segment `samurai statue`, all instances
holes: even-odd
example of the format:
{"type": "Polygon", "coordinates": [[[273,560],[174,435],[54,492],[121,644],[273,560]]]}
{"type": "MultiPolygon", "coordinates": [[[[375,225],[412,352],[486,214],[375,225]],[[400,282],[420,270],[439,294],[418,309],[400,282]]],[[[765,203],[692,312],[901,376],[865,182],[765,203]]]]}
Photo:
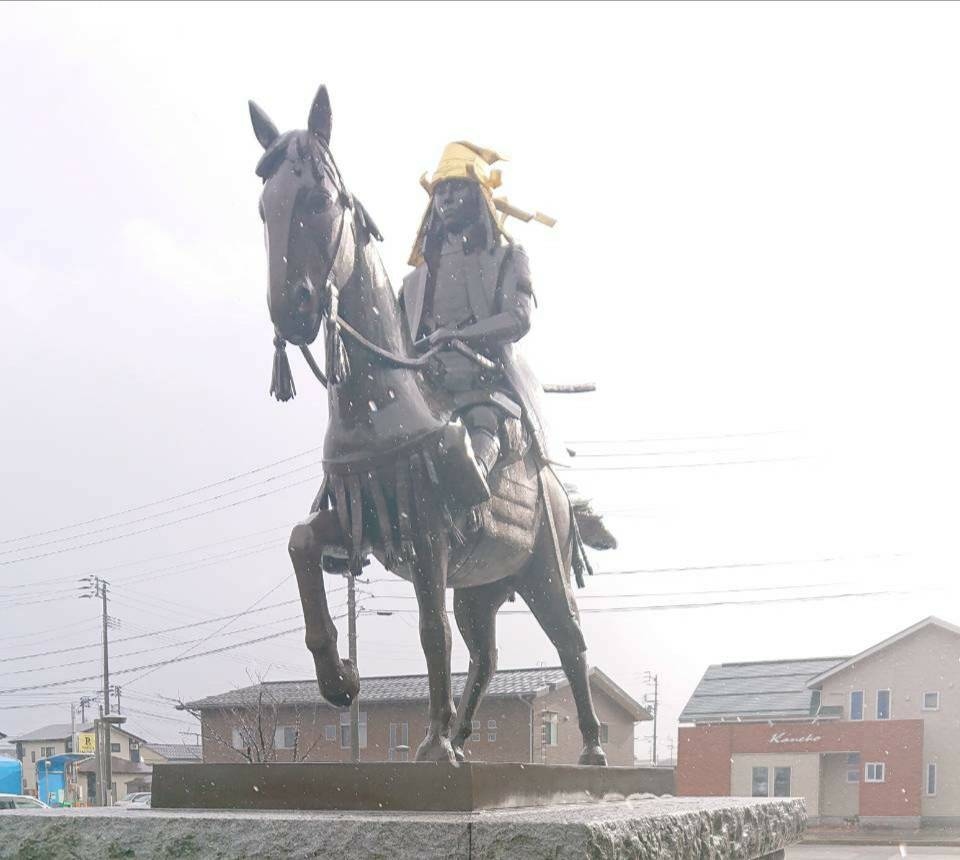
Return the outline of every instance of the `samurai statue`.
{"type": "Polygon", "coordinates": [[[490,498],[487,478],[502,457],[516,457],[524,432],[542,463],[551,459],[539,393],[542,388],[514,346],[529,330],[535,300],[526,252],[503,229],[507,213],[553,226],[553,220],[541,214],[530,215],[491,195],[501,182],[500,172],[489,167],[503,158],[497,153],[465,141],[448,144],[431,179],[420,178],[431,197],[408,262],[415,267],[404,279],[399,298],[412,341],[422,350],[439,347],[426,373],[430,382],[450,396],[454,411],[466,426],[474,460],[476,485],[461,481],[462,505],[475,505],[490,498]],[[479,364],[471,351],[489,360],[479,364]]]}

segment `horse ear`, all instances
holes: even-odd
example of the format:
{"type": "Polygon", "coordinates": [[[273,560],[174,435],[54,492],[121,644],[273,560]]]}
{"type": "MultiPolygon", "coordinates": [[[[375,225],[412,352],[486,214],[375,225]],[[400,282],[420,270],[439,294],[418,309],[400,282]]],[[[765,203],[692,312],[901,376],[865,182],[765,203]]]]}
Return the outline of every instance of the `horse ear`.
{"type": "Polygon", "coordinates": [[[279,136],[279,133],[277,128],[265,113],[254,101],[250,100],[248,103],[250,115],[255,135],[264,149],[268,149],[279,136]]]}
{"type": "Polygon", "coordinates": [[[325,85],[321,85],[316,94],[310,110],[308,121],[308,130],[322,140],[325,145],[329,145],[331,132],[332,114],[328,93],[325,85]]]}

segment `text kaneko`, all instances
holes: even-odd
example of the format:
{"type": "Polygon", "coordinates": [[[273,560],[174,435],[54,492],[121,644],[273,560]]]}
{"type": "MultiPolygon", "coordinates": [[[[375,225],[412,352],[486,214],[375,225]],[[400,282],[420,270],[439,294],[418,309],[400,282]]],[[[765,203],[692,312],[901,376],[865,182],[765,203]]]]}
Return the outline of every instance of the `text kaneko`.
{"type": "Polygon", "coordinates": [[[814,743],[821,740],[821,736],[810,734],[802,736],[791,737],[784,732],[777,732],[772,734],[769,740],[770,744],[810,743],[814,743]]]}

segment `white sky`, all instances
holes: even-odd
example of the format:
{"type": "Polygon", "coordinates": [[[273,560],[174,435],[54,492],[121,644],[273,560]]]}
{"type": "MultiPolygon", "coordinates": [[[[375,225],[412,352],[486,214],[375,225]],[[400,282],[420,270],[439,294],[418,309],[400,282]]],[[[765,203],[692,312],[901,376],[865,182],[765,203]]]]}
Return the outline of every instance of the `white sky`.
{"type": "MultiPolygon", "coordinates": [[[[416,181],[449,140],[467,138],[506,152],[505,189],[514,203],[556,216],[556,229],[519,225],[513,232],[529,248],[540,304],[527,352],[544,381],[596,380],[599,393],[550,400],[551,415],[563,438],[619,440],[580,451],[624,455],[580,460],[581,466],[656,466],[766,459],[746,465],[577,472],[621,537],[621,549],[592,558],[602,571],[836,558],[821,563],[598,577],[580,595],[582,608],[897,590],[892,596],[583,616],[591,660],[639,698],[646,669],[661,673],[661,756],[686,700],[708,662],[853,653],[931,613],[957,622],[955,521],[958,478],[954,293],[958,286],[960,9],[956,4],[272,4],[5,5],[0,12],[0,79],[4,80],[0,249],[2,539],[54,528],[175,494],[321,445],[326,397],[292,353],[299,398],[282,406],[267,398],[272,350],[255,165],[260,149],[250,129],[245,100],[256,98],[282,130],[303,125],[316,86],[327,83],[334,108],[333,148],[348,186],[365,202],[386,236],[381,253],[397,285],[426,198],[416,181]]],[[[289,574],[284,531],[306,513],[317,483],[312,482],[171,527],[31,561],[13,560],[117,535],[111,530],[27,552],[25,548],[114,522],[0,546],[0,651],[15,656],[97,641],[97,607],[61,593],[70,582],[43,583],[274,528],[270,532],[177,557],[111,569],[119,637],[244,609],[289,574]],[[130,577],[273,538],[270,551],[138,583],[130,577]]],[[[195,698],[249,682],[248,673],[309,678],[310,657],[297,635],[159,670],[141,681],[119,674],[133,730],[174,742],[183,726],[157,695],[195,698]]],[[[360,618],[360,664],[364,674],[424,672],[413,614],[360,618]]],[[[0,695],[0,731],[11,733],[70,718],[68,702],[99,685],[93,680],[60,688],[0,695]]],[[[97,648],[0,665],[1,690],[97,673],[97,648]]],[[[510,615],[499,622],[500,666],[555,665],[557,655],[529,617],[510,615]]],[[[201,650],[296,625],[296,604],[241,619],[201,650]]],[[[114,670],[174,656],[185,648],[149,639],[114,645],[114,670]]],[[[365,606],[415,607],[408,585],[371,584],[365,606]]],[[[317,475],[312,467],[181,516],[317,475]]],[[[250,483],[311,462],[315,455],[251,476],[250,483]]],[[[296,598],[291,576],[264,603],[296,598]]],[[[215,631],[215,625],[173,635],[181,643],[215,631]]],[[[465,652],[456,634],[455,669],[466,668],[465,652]]],[[[194,495],[122,522],[195,501],[194,495]]]]}

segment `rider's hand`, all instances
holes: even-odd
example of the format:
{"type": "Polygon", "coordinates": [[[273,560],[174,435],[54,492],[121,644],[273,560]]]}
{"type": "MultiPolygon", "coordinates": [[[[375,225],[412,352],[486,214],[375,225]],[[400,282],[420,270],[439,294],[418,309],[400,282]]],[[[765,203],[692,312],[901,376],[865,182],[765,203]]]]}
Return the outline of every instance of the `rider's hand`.
{"type": "Polygon", "coordinates": [[[448,328],[438,328],[427,337],[427,345],[431,347],[445,344],[456,337],[456,332],[448,328]]]}

